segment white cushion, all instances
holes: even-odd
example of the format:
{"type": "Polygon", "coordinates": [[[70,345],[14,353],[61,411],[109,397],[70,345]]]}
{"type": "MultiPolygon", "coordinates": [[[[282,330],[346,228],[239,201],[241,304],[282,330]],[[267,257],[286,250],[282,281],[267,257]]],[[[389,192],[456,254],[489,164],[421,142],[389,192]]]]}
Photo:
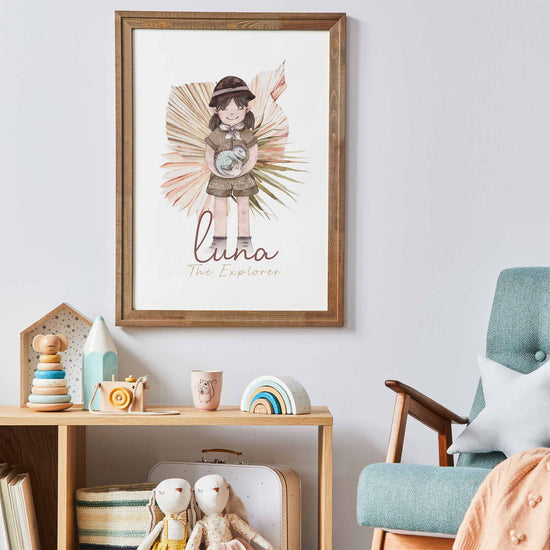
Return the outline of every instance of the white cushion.
{"type": "Polygon", "coordinates": [[[478,359],[485,401],[485,407],[449,448],[447,453],[452,454],[465,452],[478,453],[502,451],[507,457],[529,448],[542,447],[550,447],[550,361],[530,374],[522,374],[480,355],[478,359]]]}

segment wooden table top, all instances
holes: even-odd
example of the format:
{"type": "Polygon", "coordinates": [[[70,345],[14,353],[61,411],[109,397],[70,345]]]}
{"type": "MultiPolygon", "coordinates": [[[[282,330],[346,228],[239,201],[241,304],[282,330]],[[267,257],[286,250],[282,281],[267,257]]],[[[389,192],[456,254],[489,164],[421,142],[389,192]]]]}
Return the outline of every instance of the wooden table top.
{"type": "Polygon", "coordinates": [[[148,426],[152,425],[171,426],[215,426],[219,425],[242,426],[331,426],[333,422],[333,418],[328,408],[324,406],[313,406],[311,414],[295,415],[266,415],[243,412],[236,406],[227,406],[221,407],[216,411],[199,411],[191,406],[156,406],[148,407],[147,411],[164,410],[180,411],[180,415],[144,416],[122,414],[93,414],[88,411],[83,411],[81,406],[74,406],[63,412],[39,412],[26,408],[22,408],[15,406],[0,406],[0,426],[25,425],[39,425],[66,426],[70,425],[87,426],[104,426],[108,425],[131,426],[148,426]]]}

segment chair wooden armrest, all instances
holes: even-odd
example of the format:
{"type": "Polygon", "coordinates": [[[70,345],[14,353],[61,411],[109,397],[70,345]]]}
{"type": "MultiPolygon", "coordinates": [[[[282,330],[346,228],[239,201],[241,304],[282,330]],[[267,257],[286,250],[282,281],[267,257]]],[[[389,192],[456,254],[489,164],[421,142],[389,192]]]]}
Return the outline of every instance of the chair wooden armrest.
{"type": "Polygon", "coordinates": [[[439,417],[450,421],[457,424],[468,424],[468,418],[460,416],[445,407],[417,390],[397,380],[386,380],[385,385],[397,393],[401,393],[409,395],[414,401],[422,405],[427,409],[435,414],[439,417]]]}
{"type": "Polygon", "coordinates": [[[396,380],[386,380],[385,385],[397,393],[387,453],[385,462],[400,462],[402,454],[407,418],[411,416],[438,433],[439,461],[440,466],[454,466],[453,456],[447,454],[446,450],[452,444],[452,434],[451,423],[467,424],[468,419],[456,414],[430,398],[413,388],[396,380]]]}

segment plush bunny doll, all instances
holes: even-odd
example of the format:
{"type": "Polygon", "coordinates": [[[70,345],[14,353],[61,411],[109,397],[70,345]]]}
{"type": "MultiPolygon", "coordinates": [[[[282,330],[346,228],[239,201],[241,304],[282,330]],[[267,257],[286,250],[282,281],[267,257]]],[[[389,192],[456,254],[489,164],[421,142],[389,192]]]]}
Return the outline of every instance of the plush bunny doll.
{"type": "Polygon", "coordinates": [[[207,550],[253,550],[249,543],[253,541],[264,550],[273,550],[272,545],[248,525],[245,519],[233,512],[239,509],[244,510],[244,505],[235,494],[229,484],[222,476],[214,474],[205,476],[199,479],[194,486],[195,499],[204,516],[195,526],[187,544],[186,550],[199,550],[203,541],[207,550]]]}
{"type": "Polygon", "coordinates": [[[151,498],[147,507],[151,518],[149,533],[136,550],[185,550],[188,533],[188,510],[192,495],[191,486],[186,480],[177,478],[165,479],[153,490],[151,498]],[[159,508],[165,515],[163,520],[154,525],[155,517],[153,510],[155,499],[159,508]],[[160,534],[161,538],[157,541],[160,534]]]}

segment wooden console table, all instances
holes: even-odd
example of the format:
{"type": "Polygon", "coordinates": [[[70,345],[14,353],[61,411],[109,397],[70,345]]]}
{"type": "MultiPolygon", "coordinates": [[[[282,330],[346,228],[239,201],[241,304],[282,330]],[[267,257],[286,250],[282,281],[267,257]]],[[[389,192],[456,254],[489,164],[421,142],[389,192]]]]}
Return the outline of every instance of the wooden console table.
{"type": "Polygon", "coordinates": [[[332,550],[332,432],[333,418],[327,407],[313,407],[310,415],[262,415],[242,412],[236,407],[222,407],[216,412],[200,412],[191,407],[162,407],[181,411],[181,415],[167,416],[121,416],[94,415],[75,407],[61,413],[41,413],[24,408],[1,406],[0,411],[0,460],[21,465],[22,469],[30,473],[42,547],[46,549],[71,550],[78,549],[74,499],[75,489],[85,486],[86,426],[314,426],[318,427],[318,528],[319,550],[332,550]]]}

